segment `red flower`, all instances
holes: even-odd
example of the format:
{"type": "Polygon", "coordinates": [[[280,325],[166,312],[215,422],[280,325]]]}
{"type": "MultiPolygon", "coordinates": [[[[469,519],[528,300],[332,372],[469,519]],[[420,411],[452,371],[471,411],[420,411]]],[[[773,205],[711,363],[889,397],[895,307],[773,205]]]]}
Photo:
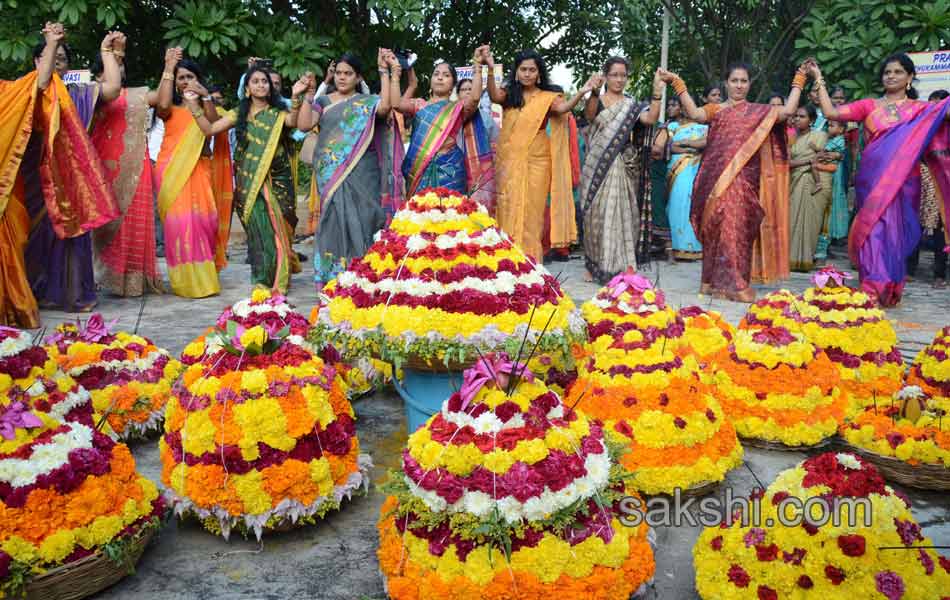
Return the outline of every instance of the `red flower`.
{"type": "Polygon", "coordinates": [[[905,436],[899,432],[891,431],[886,434],[885,437],[892,449],[896,449],[900,445],[906,440],[905,436]]]}
{"type": "Polygon", "coordinates": [[[865,538],[863,536],[855,534],[857,535],[843,535],[838,537],[837,542],[839,547],[844,555],[851,557],[858,557],[865,554],[866,546],[865,538]]]}
{"type": "Polygon", "coordinates": [[[945,571],[945,572],[950,573],[950,559],[947,558],[941,555],[938,555],[938,559],[941,566],[945,571]]]}
{"type": "Polygon", "coordinates": [[[760,585],[757,590],[757,595],[760,600],[778,600],[778,595],[776,591],[764,585],[760,585]]]}
{"type": "Polygon", "coordinates": [[[792,553],[783,552],[783,562],[790,563],[796,565],[800,565],[803,559],[806,554],[806,550],[802,548],[795,548],[792,553]]]}
{"type": "Polygon", "coordinates": [[[686,426],[686,421],[680,417],[676,417],[674,420],[674,425],[678,428],[683,430],[686,426]]]}
{"type": "Polygon", "coordinates": [[[716,420],[716,416],[714,412],[710,409],[705,410],[705,414],[707,418],[710,422],[715,422],[716,420]]]}
{"type": "Polygon", "coordinates": [[[773,543],[768,546],[758,545],[755,546],[756,550],[756,554],[759,561],[768,562],[774,561],[777,558],[779,549],[777,545],[773,543]]]}
{"type": "Polygon", "coordinates": [[[838,568],[831,565],[827,565],[824,570],[826,577],[830,580],[833,585],[839,585],[843,582],[845,578],[845,574],[843,570],[838,568]]]}
{"type": "Polygon", "coordinates": [[[722,547],[723,543],[723,537],[720,535],[712,539],[710,543],[711,548],[716,551],[720,551],[722,547]]]}
{"type": "Polygon", "coordinates": [[[751,579],[747,572],[740,566],[736,564],[732,564],[728,572],[728,580],[738,587],[743,588],[748,587],[751,579]]]}
{"type": "Polygon", "coordinates": [[[807,575],[801,575],[797,581],[798,586],[804,589],[811,589],[814,585],[812,579],[807,575]]]}

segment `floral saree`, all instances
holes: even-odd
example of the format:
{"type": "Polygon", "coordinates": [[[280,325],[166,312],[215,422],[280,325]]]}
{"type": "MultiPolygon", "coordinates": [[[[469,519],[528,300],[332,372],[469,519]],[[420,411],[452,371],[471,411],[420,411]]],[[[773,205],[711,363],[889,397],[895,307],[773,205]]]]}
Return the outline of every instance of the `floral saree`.
{"type": "Polygon", "coordinates": [[[285,111],[269,107],[248,119],[246,134],[237,144],[234,155],[235,171],[234,206],[246,232],[253,284],[287,293],[294,266],[291,262],[293,231],[284,214],[284,207],[293,204],[295,193],[295,179],[291,162],[291,142],[285,130],[285,111]]]}
{"type": "Polygon", "coordinates": [[[950,128],[946,121],[950,108],[950,98],[935,104],[920,101],[906,100],[899,103],[888,103],[882,100],[865,99],[839,107],[839,120],[863,121],[867,144],[863,151],[855,182],[857,211],[849,239],[849,252],[853,261],[858,265],[862,288],[876,295],[882,306],[892,306],[900,302],[906,275],[906,262],[919,243],[921,232],[918,214],[920,197],[920,163],[923,159],[931,170],[944,211],[950,199],[950,128]]]}
{"type": "Polygon", "coordinates": [[[124,88],[118,98],[100,107],[91,135],[92,141],[102,161],[106,176],[114,193],[122,214],[120,218],[93,231],[99,284],[112,293],[121,296],[139,296],[147,291],[162,292],[162,286],[156,259],[155,220],[152,164],[148,157],[146,129],[149,113],[147,98],[148,88],[124,88]]]}
{"type": "Polygon", "coordinates": [[[478,112],[465,122],[462,103],[443,100],[420,107],[415,113],[411,139],[401,168],[406,180],[407,196],[411,196],[422,188],[443,187],[471,196],[486,205],[491,213],[494,208],[494,172],[491,147],[487,130],[478,112]]]}
{"type": "Polygon", "coordinates": [[[647,156],[648,128],[639,125],[639,117],[648,105],[626,98],[601,110],[588,129],[588,145],[582,173],[580,198],[583,210],[585,261],[587,270],[597,281],[604,283],[620,272],[645,260],[649,250],[650,219],[643,217],[650,199],[649,176],[646,163],[647,156]]]}
{"type": "Polygon", "coordinates": [[[693,189],[691,221],[703,247],[702,283],[721,293],[736,293],[747,289],[753,280],[767,282],[787,278],[789,274],[788,179],[787,145],[784,124],[778,122],[779,108],[744,102],[737,105],[708,104],[703,107],[710,125],[706,150],[693,189]]]}
{"type": "Polygon", "coordinates": [[[333,105],[327,95],[315,100],[313,108],[320,115],[320,129],[314,154],[314,176],[319,214],[314,261],[316,284],[320,287],[339,273],[352,258],[363,256],[372,243],[375,234],[402,204],[403,182],[401,168],[403,149],[402,141],[389,120],[378,119],[376,112],[380,97],[374,95],[357,94],[333,105]]]}
{"type": "MultiPolygon", "coordinates": [[[[666,186],[669,191],[667,209],[674,257],[686,260],[696,260],[702,257],[702,246],[696,236],[690,221],[690,213],[692,202],[693,185],[702,160],[702,153],[672,153],[668,165],[666,186]]],[[[682,125],[676,122],[667,125],[671,144],[700,139],[707,135],[708,126],[700,123],[689,123],[682,125]]]]}
{"type": "Polygon", "coordinates": [[[232,202],[232,186],[230,151],[227,132],[215,137],[215,151],[211,157],[205,153],[206,139],[188,109],[180,106],[172,106],[170,114],[165,118],[165,133],[156,165],[156,177],[159,182],[158,205],[165,238],[165,252],[171,288],[176,295],[193,298],[202,298],[220,293],[218,272],[226,266],[225,250],[229,239],[232,202]]]}

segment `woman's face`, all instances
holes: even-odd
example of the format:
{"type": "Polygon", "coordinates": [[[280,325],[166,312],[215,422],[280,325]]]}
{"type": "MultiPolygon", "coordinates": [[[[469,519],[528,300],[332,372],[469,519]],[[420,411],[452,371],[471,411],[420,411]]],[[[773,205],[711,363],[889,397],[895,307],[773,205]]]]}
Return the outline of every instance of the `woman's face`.
{"type": "Polygon", "coordinates": [[[836,89],[830,97],[833,105],[838,106],[843,105],[846,101],[846,97],[844,91],[840,89],[836,89]]]}
{"type": "Polygon", "coordinates": [[[459,87],[458,93],[459,99],[464,100],[468,99],[472,91],[473,84],[470,80],[468,81],[463,81],[459,87]]]}
{"type": "Polygon", "coordinates": [[[182,94],[192,82],[197,82],[197,76],[191,71],[183,67],[178,67],[175,77],[175,84],[179,94],[182,94]]]}
{"type": "Polygon", "coordinates": [[[517,66],[516,77],[518,82],[525,88],[532,88],[538,85],[539,77],[539,67],[537,63],[534,59],[525,59],[517,66]]]}
{"type": "Polygon", "coordinates": [[[799,108],[796,112],[795,117],[795,125],[799,132],[804,133],[811,129],[812,122],[807,110],[803,108],[799,108]]]}
{"type": "Polygon", "coordinates": [[[267,101],[270,95],[272,85],[268,75],[261,71],[254,71],[247,80],[245,85],[246,89],[246,94],[251,98],[267,101]]]}
{"type": "Polygon", "coordinates": [[[344,62],[337,62],[334,74],[334,84],[337,92],[345,95],[354,91],[359,82],[359,77],[351,65],[344,62]]]}
{"type": "Polygon", "coordinates": [[[447,96],[451,94],[455,82],[450,67],[445,63],[441,63],[434,68],[430,83],[430,89],[433,95],[443,96],[447,96]]]}
{"type": "Polygon", "coordinates": [[[778,107],[784,106],[784,102],[782,98],[778,97],[773,97],[769,99],[769,104],[773,106],[780,106],[778,107]]]}
{"type": "Polygon", "coordinates": [[[906,92],[912,80],[910,73],[897,61],[893,61],[886,64],[884,70],[882,77],[882,82],[886,92],[906,92]]]}
{"type": "Polygon", "coordinates": [[[681,106],[679,102],[675,101],[671,101],[667,103],[667,115],[669,120],[673,120],[678,119],[681,115],[681,106]]]}
{"type": "Polygon", "coordinates": [[[626,66],[622,63],[616,63],[611,65],[606,75],[606,83],[608,91],[617,94],[623,93],[628,81],[629,77],[626,66]]]}
{"type": "Polygon", "coordinates": [[[722,95],[721,91],[718,87],[712,89],[705,98],[707,103],[718,104],[722,102],[722,95]]]}
{"type": "Polygon", "coordinates": [[[726,82],[726,86],[729,99],[736,101],[740,101],[745,100],[748,94],[750,85],[749,74],[745,69],[737,68],[730,73],[726,82]]]}

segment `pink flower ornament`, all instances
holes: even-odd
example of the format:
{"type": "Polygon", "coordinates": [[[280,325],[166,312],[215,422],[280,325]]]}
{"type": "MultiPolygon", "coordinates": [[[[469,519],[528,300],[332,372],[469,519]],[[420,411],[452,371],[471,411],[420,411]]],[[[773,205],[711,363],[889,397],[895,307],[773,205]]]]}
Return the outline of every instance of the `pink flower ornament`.
{"type": "Polygon", "coordinates": [[[15,438],[17,428],[23,428],[25,429],[39,427],[43,425],[41,420],[33,414],[23,402],[14,402],[0,413],[0,434],[4,439],[11,440],[15,438]]]}

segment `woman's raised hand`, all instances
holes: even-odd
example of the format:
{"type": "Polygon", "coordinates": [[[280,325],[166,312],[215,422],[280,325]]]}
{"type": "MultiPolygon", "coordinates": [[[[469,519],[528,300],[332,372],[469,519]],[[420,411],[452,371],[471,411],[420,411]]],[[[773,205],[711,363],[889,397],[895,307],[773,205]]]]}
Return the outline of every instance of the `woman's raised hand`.
{"type": "Polygon", "coordinates": [[[295,82],[292,88],[292,97],[298,97],[307,92],[311,85],[311,82],[315,76],[310,72],[306,72],[295,82]]]}
{"type": "Polygon", "coordinates": [[[490,70],[494,70],[495,64],[493,54],[491,50],[490,45],[485,45],[481,47],[483,50],[483,62],[490,70]]]}
{"type": "Polygon", "coordinates": [[[601,85],[599,78],[599,74],[595,73],[590,76],[587,81],[581,89],[581,92],[589,92],[601,85]]]}
{"type": "Polygon", "coordinates": [[[656,76],[663,82],[668,84],[672,82],[678,76],[673,72],[669,71],[661,67],[659,67],[656,72],[656,76]]]}
{"type": "Polygon", "coordinates": [[[66,35],[65,27],[61,23],[55,22],[46,22],[42,32],[47,43],[55,44],[59,44],[65,39],[66,35]]]}
{"type": "Polygon", "coordinates": [[[183,57],[183,50],[179,47],[171,47],[166,50],[165,57],[165,62],[166,70],[170,70],[174,68],[183,57]]]}
{"type": "Polygon", "coordinates": [[[196,94],[198,97],[203,98],[209,95],[207,89],[203,85],[196,81],[191,81],[186,88],[183,96],[190,92],[196,94]]]}
{"type": "Polygon", "coordinates": [[[388,70],[391,64],[389,60],[389,56],[390,50],[383,48],[378,49],[377,63],[379,70],[388,70]]]}
{"type": "Polygon", "coordinates": [[[324,82],[328,84],[333,81],[335,73],[336,63],[335,61],[331,61],[328,66],[325,73],[324,82]]]}

